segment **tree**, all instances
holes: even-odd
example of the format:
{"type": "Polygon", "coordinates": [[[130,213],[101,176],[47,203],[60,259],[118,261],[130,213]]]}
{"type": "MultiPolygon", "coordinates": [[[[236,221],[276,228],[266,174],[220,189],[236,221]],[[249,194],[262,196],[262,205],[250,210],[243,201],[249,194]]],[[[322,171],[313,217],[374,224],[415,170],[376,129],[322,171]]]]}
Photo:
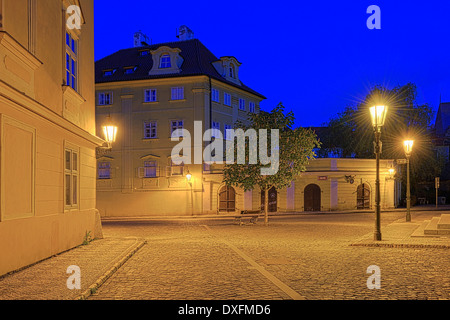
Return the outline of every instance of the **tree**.
{"type": "Polygon", "coordinates": [[[245,155],[245,163],[235,162],[224,165],[224,182],[229,186],[236,186],[248,191],[258,187],[265,192],[265,224],[268,225],[268,190],[273,187],[281,189],[290,185],[294,178],[306,170],[306,165],[316,156],[314,149],[320,147],[317,137],[313,131],[303,128],[292,128],[295,119],[292,111],[284,116],[284,105],[280,104],[270,112],[261,111],[257,114],[249,114],[248,123],[239,122],[235,123],[235,131],[241,129],[245,132],[251,131],[257,135],[258,147],[253,139],[249,136],[245,138],[245,143],[239,145],[239,141],[233,139],[233,149],[228,148],[226,152],[234,152],[233,159],[237,159],[238,153],[244,149],[245,155]],[[262,161],[261,157],[265,151],[260,148],[264,145],[265,137],[270,138],[266,145],[271,145],[270,152],[273,162],[262,161]],[[273,161],[276,161],[277,170],[268,174],[263,174],[264,170],[274,166],[273,161]],[[260,156],[255,163],[251,161],[256,152],[260,156]],[[264,129],[272,131],[270,137],[264,135],[264,129]],[[273,132],[278,132],[278,137],[274,137],[273,132]],[[234,147],[237,143],[237,148],[234,147]]]}
{"type": "Polygon", "coordinates": [[[411,185],[413,189],[418,182],[426,181],[434,178],[441,170],[441,162],[435,157],[429,129],[433,115],[431,107],[426,104],[416,104],[417,88],[413,83],[408,84],[390,89],[379,85],[372,88],[364,100],[354,106],[348,106],[334,118],[330,119],[328,124],[330,134],[322,140],[323,148],[341,148],[344,157],[367,158],[374,158],[373,137],[373,130],[368,108],[376,103],[381,103],[388,106],[388,111],[385,124],[382,129],[382,152],[381,157],[385,159],[394,159],[405,158],[402,142],[407,138],[415,140],[411,160],[411,185]]]}

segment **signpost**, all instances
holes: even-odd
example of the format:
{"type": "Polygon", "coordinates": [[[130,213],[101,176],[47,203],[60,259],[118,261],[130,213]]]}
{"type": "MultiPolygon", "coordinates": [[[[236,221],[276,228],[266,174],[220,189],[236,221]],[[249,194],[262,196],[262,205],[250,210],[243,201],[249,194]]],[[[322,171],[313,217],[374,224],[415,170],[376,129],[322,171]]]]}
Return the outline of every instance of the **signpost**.
{"type": "Polygon", "coordinates": [[[440,184],[440,178],[438,177],[436,177],[435,180],[436,197],[436,209],[438,206],[438,191],[440,184]]]}

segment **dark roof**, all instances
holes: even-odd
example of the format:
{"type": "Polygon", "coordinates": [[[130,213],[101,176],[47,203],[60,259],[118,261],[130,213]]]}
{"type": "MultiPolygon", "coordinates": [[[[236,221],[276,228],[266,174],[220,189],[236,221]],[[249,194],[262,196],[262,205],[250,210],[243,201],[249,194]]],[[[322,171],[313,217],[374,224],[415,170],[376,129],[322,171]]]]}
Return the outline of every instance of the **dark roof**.
{"type": "Polygon", "coordinates": [[[450,126],[450,103],[440,103],[436,117],[435,125],[436,135],[441,136],[445,135],[445,134],[447,130],[450,126]]]}
{"type": "Polygon", "coordinates": [[[149,45],[144,47],[138,47],[120,50],[95,62],[95,79],[96,83],[100,83],[165,78],[204,75],[205,75],[258,96],[263,99],[267,99],[264,96],[245,85],[241,81],[242,85],[239,85],[227,80],[218,73],[212,63],[220,60],[197,39],[180,41],[149,45]],[[149,75],[149,71],[152,69],[153,61],[151,54],[143,56],[139,53],[143,50],[155,50],[162,46],[166,46],[172,48],[179,48],[181,51],[180,56],[184,59],[180,73],[173,74],[149,75]],[[136,72],[129,74],[125,74],[123,67],[137,66],[136,72]],[[103,70],[118,69],[114,74],[107,77],[103,76],[103,70]]]}

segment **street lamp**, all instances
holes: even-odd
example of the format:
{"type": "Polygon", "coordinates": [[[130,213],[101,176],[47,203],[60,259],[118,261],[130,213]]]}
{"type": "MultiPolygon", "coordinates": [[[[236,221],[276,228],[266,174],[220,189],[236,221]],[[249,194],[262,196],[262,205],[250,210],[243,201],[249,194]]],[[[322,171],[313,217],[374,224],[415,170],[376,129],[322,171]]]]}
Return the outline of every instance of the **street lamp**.
{"type": "Polygon", "coordinates": [[[111,148],[112,143],[115,142],[117,133],[117,126],[116,126],[112,123],[111,118],[109,115],[106,122],[102,127],[105,139],[106,143],[107,141],[108,148],[111,148]]]}
{"type": "Polygon", "coordinates": [[[381,133],[381,128],[384,124],[386,117],[387,110],[387,106],[381,105],[370,107],[370,112],[372,119],[372,123],[374,131],[375,136],[374,149],[376,156],[376,181],[375,210],[375,223],[374,240],[381,241],[380,220],[380,172],[380,165],[381,143],[380,139],[381,133]]]}
{"type": "Polygon", "coordinates": [[[192,175],[189,171],[189,169],[186,175],[186,178],[189,184],[191,184],[191,181],[192,175]]]}
{"type": "Polygon", "coordinates": [[[406,221],[409,222],[411,221],[410,206],[411,199],[410,190],[410,161],[409,161],[414,141],[412,140],[405,140],[404,143],[404,149],[406,156],[407,162],[406,160],[407,166],[407,195],[406,193],[407,201],[407,208],[406,221]]]}

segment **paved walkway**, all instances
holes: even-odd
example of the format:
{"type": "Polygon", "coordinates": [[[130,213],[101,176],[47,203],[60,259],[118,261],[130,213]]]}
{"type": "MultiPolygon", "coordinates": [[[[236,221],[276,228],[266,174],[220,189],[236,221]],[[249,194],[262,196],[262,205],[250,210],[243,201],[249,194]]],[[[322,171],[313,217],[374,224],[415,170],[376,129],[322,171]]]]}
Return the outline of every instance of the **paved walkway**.
{"type": "MultiPolygon", "coordinates": [[[[114,275],[119,268],[126,268],[126,262],[138,252],[143,252],[139,257],[143,262],[153,259],[155,265],[165,265],[167,274],[175,275],[180,286],[187,279],[192,282],[198,281],[199,286],[205,280],[199,270],[191,269],[177,270],[176,263],[182,261],[188,265],[194,258],[196,268],[202,260],[201,246],[193,248],[192,244],[199,245],[187,237],[175,243],[161,242],[156,256],[144,239],[124,237],[106,237],[57,255],[16,272],[0,277],[0,300],[18,299],[23,300],[66,300],[94,298],[98,289],[114,275]],[[67,285],[68,274],[67,268],[73,264],[81,268],[81,290],[68,290],[67,285]],[[174,250],[179,253],[176,260],[171,260],[164,255],[165,250],[174,250]]],[[[214,250],[205,262],[220,266],[231,265],[232,269],[241,270],[239,276],[231,272],[220,275],[211,274],[210,283],[216,283],[219,292],[224,292],[223,287],[236,288],[235,284],[243,277],[251,278],[251,282],[258,284],[254,287],[245,289],[241,295],[235,293],[228,295],[218,296],[211,292],[212,299],[299,299],[306,298],[283,287],[283,283],[276,283],[277,279],[270,279],[270,273],[262,280],[265,270],[258,270],[258,264],[244,252],[224,238],[214,240],[214,234],[208,234],[204,240],[210,243],[214,250]],[[263,296],[257,294],[262,291],[252,293],[252,288],[263,288],[271,286],[270,294],[263,296]]],[[[382,232],[383,241],[374,241],[371,233],[354,241],[349,246],[368,246],[437,248],[450,249],[450,237],[412,237],[413,233],[423,221],[439,215],[432,211],[424,212],[414,211],[412,222],[407,223],[400,219],[383,227],[382,232]]],[[[168,284],[159,284],[158,281],[163,281],[165,277],[155,277],[152,287],[142,288],[137,281],[136,286],[130,287],[128,293],[132,295],[133,290],[150,290],[154,298],[158,298],[158,286],[168,284]]],[[[122,292],[123,296],[111,293],[110,297],[125,299],[127,292],[122,292]]],[[[271,261],[264,261],[266,268],[270,271],[271,261]]],[[[175,299],[180,298],[175,295],[171,297],[163,296],[163,298],[175,299]]],[[[129,270],[127,277],[133,276],[133,270],[129,270]]],[[[192,299],[196,298],[196,292],[192,292],[192,299]]],[[[158,244],[157,237],[152,245],[158,244]]],[[[176,287],[172,292],[177,292],[176,287]]]]}

